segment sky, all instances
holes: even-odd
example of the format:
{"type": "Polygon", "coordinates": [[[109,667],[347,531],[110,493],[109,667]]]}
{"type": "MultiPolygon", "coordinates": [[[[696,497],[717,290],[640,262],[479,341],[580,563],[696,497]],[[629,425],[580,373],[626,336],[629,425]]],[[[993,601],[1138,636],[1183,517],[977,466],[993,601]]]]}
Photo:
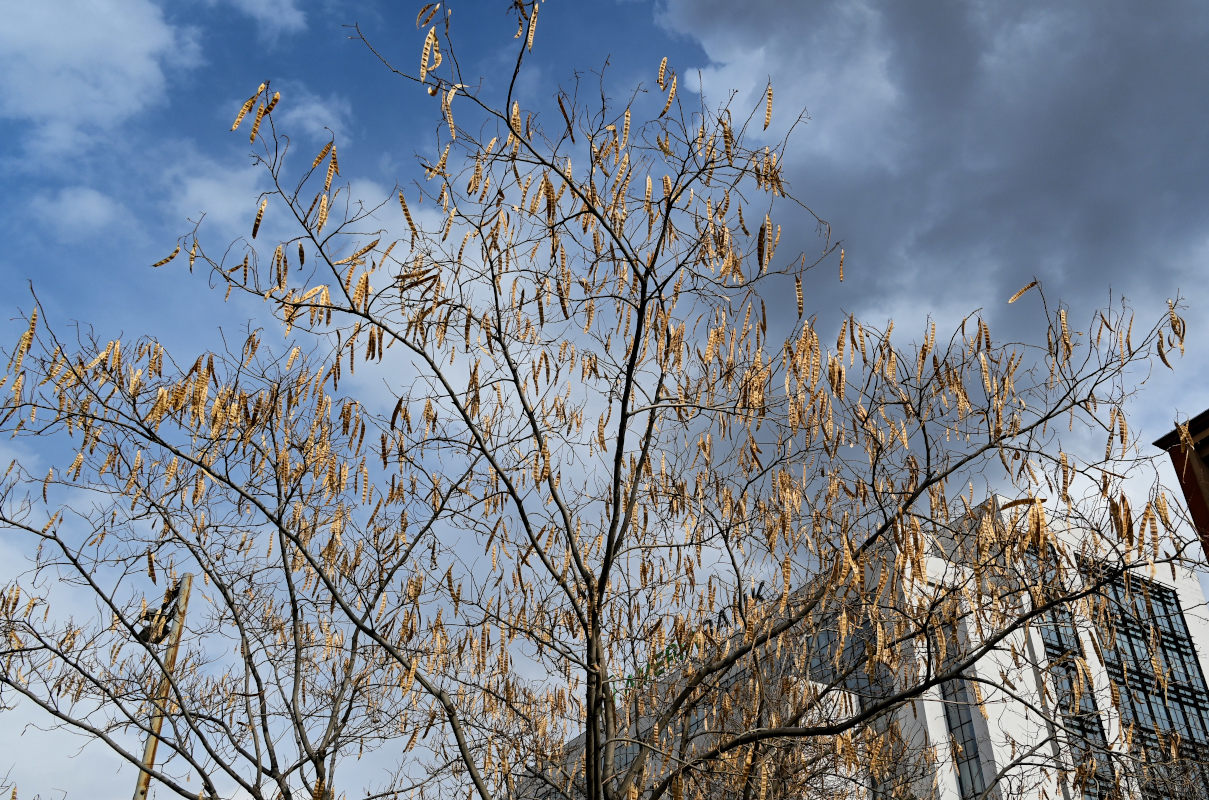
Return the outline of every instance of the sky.
{"type": "MultiPolygon", "coordinates": [[[[756,106],[769,80],[776,90],[776,135],[799,110],[809,116],[791,140],[785,159],[787,183],[831,228],[846,250],[844,282],[831,267],[811,275],[806,304],[827,331],[848,311],[877,326],[894,317],[899,330],[920,331],[929,315],[943,328],[981,307],[997,338],[1034,339],[1035,308],[1005,300],[1034,277],[1080,321],[1124,295],[1146,322],[1165,313],[1168,298],[1183,298],[1189,354],[1139,385],[1130,425],[1146,443],[1209,406],[1209,336],[1209,55],[1209,6],[1201,2],[857,2],[677,0],[554,0],[543,5],[532,63],[520,88],[522,101],[543,105],[576,74],[608,67],[601,83],[614,98],[653,84],[659,60],[667,55],[686,92],[702,92],[714,106],[735,92],[736,109],[756,106]]],[[[423,90],[391,76],[363,46],[347,37],[354,22],[388,55],[413,62],[420,45],[413,18],[422,3],[337,3],[332,0],[46,0],[39,3],[4,0],[0,42],[0,159],[6,202],[0,216],[3,342],[15,342],[35,290],[53,325],[92,324],[102,336],[153,334],[178,351],[213,346],[220,326],[236,331],[259,311],[250,305],[230,304],[180,265],[151,270],[204,213],[203,239],[219,243],[245,235],[266,179],[250,162],[247,135],[228,131],[237,107],[266,78],[283,94],[276,120],[305,152],[316,152],[334,131],[343,172],[360,196],[381,198],[416,176],[415,155],[428,153],[439,117],[423,90]]],[[[71,760],[55,738],[13,724],[12,711],[0,728],[0,778],[11,763],[24,796],[75,796],[133,784],[133,773],[93,747],[71,760]]],[[[467,73],[498,81],[515,47],[505,1],[475,0],[451,4],[467,73]]],[[[788,223],[785,247],[818,248],[813,226],[788,223]]]]}

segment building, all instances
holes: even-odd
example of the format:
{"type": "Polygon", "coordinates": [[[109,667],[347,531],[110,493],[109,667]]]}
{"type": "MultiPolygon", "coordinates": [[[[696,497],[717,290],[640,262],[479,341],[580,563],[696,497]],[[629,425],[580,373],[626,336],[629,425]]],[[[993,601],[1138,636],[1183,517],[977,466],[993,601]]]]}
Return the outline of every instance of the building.
{"type": "MultiPolygon", "coordinates": [[[[1052,574],[1053,564],[1037,558],[1038,585],[1048,587],[1064,581],[1068,591],[1090,590],[1085,602],[1056,604],[1039,615],[1035,624],[976,661],[957,678],[939,685],[922,705],[918,727],[927,743],[951,742],[947,759],[941,745],[934,787],[916,786],[916,795],[955,800],[982,797],[1046,796],[1052,798],[1204,798],[1209,788],[1209,658],[1209,618],[1197,575],[1179,566],[1122,570],[1110,562],[1084,559],[1063,578],[1052,574]],[[1013,675],[1012,691],[1003,691],[1004,675],[1013,675]],[[976,682],[982,687],[981,703],[974,700],[976,682]]],[[[969,651],[979,643],[979,635],[968,625],[954,633],[969,651]]]]}
{"type": "MultiPolygon", "coordinates": [[[[906,685],[927,685],[923,692],[866,722],[867,741],[811,755],[818,772],[788,792],[785,774],[763,778],[766,797],[935,798],[939,800],[1033,797],[1066,800],[1201,798],[1209,796],[1209,617],[1197,575],[1175,563],[1158,568],[1087,551],[1061,550],[1065,532],[1057,525],[1051,545],[1042,538],[1011,566],[982,540],[1010,541],[1010,505],[993,498],[927,546],[920,581],[878,591],[887,608],[947,597],[959,606],[963,581],[997,581],[1003,592],[1033,606],[1032,623],[997,640],[975,613],[948,615],[920,651],[919,638],[902,652],[886,654],[885,633],[855,622],[869,616],[842,596],[815,612],[808,636],[798,640],[793,657],[782,651],[763,659],[758,677],[741,664],[715,677],[708,698],[682,716],[672,730],[653,732],[657,702],[631,716],[610,750],[606,771],[621,776],[645,750],[647,760],[638,798],[659,781],[671,761],[708,750],[721,728],[741,729],[745,705],[790,709],[805,691],[813,699],[813,722],[876,710],[881,701],[906,685]],[[951,667],[956,672],[945,680],[929,681],[951,667]]],[[[1156,443],[1172,455],[1201,536],[1207,529],[1196,504],[1209,513],[1208,411],[1156,443]]],[[[646,690],[651,698],[670,696],[692,676],[692,660],[684,647],[661,648],[639,678],[630,675],[623,691],[646,690]]],[[[575,797],[575,771],[583,737],[568,743],[562,763],[541,765],[518,782],[517,798],[575,797]]],[[[866,581],[882,587],[874,566],[866,581]]],[[[793,597],[808,597],[812,587],[803,587],[793,597]]],[[[730,797],[728,788],[708,796],[730,797]]]]}
{"type": "Polygon", "coordinates": [[[1209,553],[1209,410],[1206,410],[1185,424],[1177,427],[1154,442],[1155,446],[1167,452],[1171,460],[1205,553],[1209,553]]]}

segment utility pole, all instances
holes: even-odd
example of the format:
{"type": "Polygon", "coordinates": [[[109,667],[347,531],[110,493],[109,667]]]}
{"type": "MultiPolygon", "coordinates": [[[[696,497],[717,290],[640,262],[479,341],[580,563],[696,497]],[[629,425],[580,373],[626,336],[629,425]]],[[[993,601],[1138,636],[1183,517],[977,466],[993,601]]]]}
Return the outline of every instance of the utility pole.
{"type": "MultiPolygon", "coordinates": [[[[175,593],[168,605],[173,607],[168,645],[163,661],[164,672],[154,697],[150,730],[145,746],[141,769],[134,794],[134,800],[146,800],[149,790],[151,775],[155,760],[157,747],[171,688],[170,677],[175,666],[193,575],[188,573],[183,575],[178,583],[175,593]]],[[[153,620],[148,631],[149,641],[154,642],[161,638],[157,633],[168,622],[161,617],[153,620]]],[[[165,614],[168,608],[162,608],[159,614],[165,614]]]]}

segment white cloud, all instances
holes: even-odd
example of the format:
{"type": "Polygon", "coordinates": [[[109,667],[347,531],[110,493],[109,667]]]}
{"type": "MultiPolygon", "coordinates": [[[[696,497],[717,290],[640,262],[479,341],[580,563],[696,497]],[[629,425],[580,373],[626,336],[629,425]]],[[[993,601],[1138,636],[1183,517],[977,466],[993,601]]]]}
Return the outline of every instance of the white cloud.
{"type": "Polygon", "coordinates": [[[32,122],[39,128],[30,144],[37,150],[57,152],[80,145],[80,131],[90,128],[112,128],[161,98],[166,84],[164,69],[167,65],[187,66],[197,62],[199,51],[190,31],[170,27],[159,8],[147,0],[61,0],[53,3],[26,2],[6,5],[5,24],[0,27],[0,116],[32,122]]]}
{"type": "Polygon", "coordinates": [[[750,111],[762,117],[765,86],[771,76],[775,95],[773,124],[768,133],[779,137],[804,108],[813,118],[809,135],[799,136],[794,146],[798,155],[817,155],[839,163],[867,168],[871,163],[891,169],[898,151],[893,134],[895,118],[900,114],[901,95],[889,66],[887,35],[880,13],[865,3],[850,3],[834,14],[810,16],[811,24],[778,25],[769,30],[752,26],[744,6],[722,8],[713,4],[671,0],[657,16],[664,28],[697,40],[710,60],[703,68],[693,64],[677,65],[687,89],[704,92],[709,102],[721,102],[735,91],[734,112],[744,117],[750,111]]]}
{"type": "Polygon", "coordinates": [[[282,93],[281,106],[273,115],[280,121],[280,130],[295,138],[300,132],[315,144],[326,142],[334,133],[338,148],[350,144],[350,124],[352,109],[348,100],[337,95],[319,96],[296,82],[285,81],[281,89],[282,93]]]}
{"type": "Polygon", "coordinates": [[[57,235],[74,238],[95,232],[129,217],[129,211],[118,201],[90,187],[82,186],[69,186],[52,193],[44,193],[34,197],[30,208],[43,224],[55,230],[57,235]]]}
{"type": "Polygon", "coordinates": [[[263,34],[272,37],[285,33],[296,33],[306,28],[306,17],[303,11],[298,8],[295,0],[227,0],[230,4],[259,23],[263,34]]]}
{"type": "MultiPolygon", "coordinates": [[[[235,165],[217,161],[195,153],[184,156],[165,172],[165,185],[171,211],[170,217],[175,221],[198,220],[204,213],[203,238],[210,242],[229,241],[241,236],[248,236],[257,207],[259,193],[268,188],[267,179],[263,169],[253,165],[235,165]]],[[[265,234],[271,233],[272,213],[265,217],[265,234]]]]}

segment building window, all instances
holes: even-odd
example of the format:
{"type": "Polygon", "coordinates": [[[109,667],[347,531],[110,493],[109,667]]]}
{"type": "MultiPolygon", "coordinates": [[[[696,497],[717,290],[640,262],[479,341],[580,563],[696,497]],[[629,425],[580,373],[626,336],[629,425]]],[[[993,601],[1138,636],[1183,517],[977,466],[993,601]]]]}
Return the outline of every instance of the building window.
{"type": "Polygon", "coordinates": [[[848,630],[841,649],[838,632],[839,623],[837,614],[828,614],[822,618],[817,628],[808,635],[804,645],[811,654],[807,669],[807,677],[817,684],[845,691],[854,697],[860,709],[865,710],[870,704],[887,696],[894,691],[894,677],[884,663],[874,661],[870,658],[874,634],[872,625],[867,618],[854,614],[856,621],[848,630]]]}
{"type": "MultiPolygon", "coordinates": [[[[950,740],[960,796],[963,800],[971,800],[982,797],[986,789],[978,741],[978,736],[973,717],[975,699],[968,680],[960,676],[940,684],[945,717],[950,740]]],[[[955,628],[946,624],[941,632],[945,639],[943,651],[946,655],[945,661],[951,661],[960,651],[955,628]]],[[[948,665],[942,663],[941,669],[948,669],[948,665]]]]}
{"type": "Polygon", "coordinates": [[[1118,696],[1122,722],[1131,733],[1133,746],[1145,763],[1140,782],[1144,798],[1202,798],[1209,781],[1209,693],[1176,592],[1166,587],[1133,574],[1113,580],[1102,590],[1107,606],[1107,626],[1102,632],[1104,666],[1118,696]]]}
{"type": "Polygon", "coordinates": [[[684,732],[685,738],[691,740],[699,734],[706,732],[706,724],[708,720],[709,710],[704,704],[697,704],[689,713],[687,721],[684,727],[684,732]]]}
{"type": "Polygon", "coordinates": [[[630,766],[639,753],[641,745],[635,741],[629,741],[631,742],[617,743],[614,750],[614,766],[615,772],[619,775],[623,774],[630,766]]]}
{"type": "Polygon", "coordinates": [[[980,759],[977,736],[972,716],[973,700],[967,681],[959,678],[945,682],[940,686],[945,703],[945,717],[952,742],[954,763],[957,774],[960,795],[963,800],[971,800],[982,796],[986,788],[980,759]]]}
{"type": "Polygon", "coordinates": [[[1090,676],[1083,667],[1083,650],[1069,609],[1065,604],[1052,607],[1043,617],[1038,625],[1055,690],[1056,704],[1068,737],[1067,742],[1073,758],[1077,783],[1085,798],[1108,798],[1117,796],[1117,783],[1108,751],[1107,739],[1093,692],[1090,676]]]}

